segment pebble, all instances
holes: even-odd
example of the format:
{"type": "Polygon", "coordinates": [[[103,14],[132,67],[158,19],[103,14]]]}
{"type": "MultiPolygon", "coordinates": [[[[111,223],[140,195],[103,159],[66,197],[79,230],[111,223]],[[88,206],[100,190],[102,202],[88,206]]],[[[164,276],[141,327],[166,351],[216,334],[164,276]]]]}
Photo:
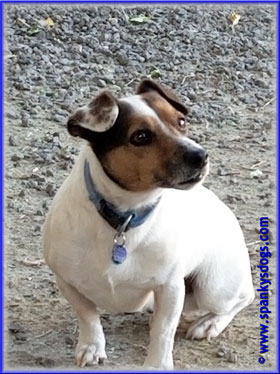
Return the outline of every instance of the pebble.
{"type": "Polygon", "coordinates": [[[18,153],[13,154],[11,157],[11,161],[19,161],[24,159],[24,155],[23,154],[18,152],[18,153]]]}
{"type": "Polygon", "coordinates": [[[218,167],[217,172],[218,175],[220,176],[224,176],[228,175],[228,171],[224,168],[222,167],[218,167]]]}
{"type": "Polygon", "coordinates": [[[22,198],[25,196],[25,191],[23,190],[21,190],[18,196],[22,198]]]}
{"type": "Polygon", "coordinates": [[[230,351],[228,355],[228,359],[227,357],[228,362],[232,363],[236,363],[238,360],[238,355],[235,353],[231,351],[230,351]]]}
{"type": "Polygon", "coordinates": [[[55,194],[55,188],[54,184],[49,183],[48,185],[47,183],[46,190],[47,194],[50,196],[54,196],[55,194]]]}
{"type": "Polygon", "coordinates": [[[53,116],[53,120],[60,123],[60,124],[65,125],[66,125],[67,121],[67,119],[63,116],[59,114],[56,114],[53,116]]]}
{"type": "Polygon", "coordinates": [[[12,135],[10,135],[8,139],[9,144],[10,146],[14,146],[18,145],[18,142],[17,142],[15,137],[12,135]]]}
{"type": "Polygon", "coordinates": [[[102,79],[98,79],[97,83],[98,87],[104,88],[105,86],[106,88],[107,83],[106,85],[106,81],[102,79]]]}
{"type": "Polygon", "coordinates": [[[14,334],[22,332],[24,332],[24,328],[23,327],[20,323],[19,321],[12,321],[8,326],[9,331],[14,334]]]}
{"type": "Polygon", "coordinates": [[[30,119],[26,118],[22,118],[21,125],[23,127],[28,127],[32,126],[32,121],[30,119]]]}
{"type": "Polygon", "coordinates": [[[54,176],[53,172],[49,169],[47,169],[46,172],[46,176],[49,177],[53,177],[54,176]]]}
{"type": "Polygon", "coordinates": [[[32,173],[30,177],[31,178],[35,181],[37,181],[39,183],[44,183],[46,180],[46,178],[37,174],[33,173],[32,173]]]}
{"type": "Polygon", "coordinates": [[[18,113],[14,110],[11,108],[9,108],[5,113],[5,114],[7,118],[15,120],[19,118],[18,113]]]}

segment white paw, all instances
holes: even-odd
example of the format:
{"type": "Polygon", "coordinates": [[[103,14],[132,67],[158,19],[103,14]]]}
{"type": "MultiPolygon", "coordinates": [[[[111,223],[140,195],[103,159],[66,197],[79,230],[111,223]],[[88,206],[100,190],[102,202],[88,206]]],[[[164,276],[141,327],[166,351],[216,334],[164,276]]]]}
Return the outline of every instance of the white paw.
{"type": "Polygon", "coordinates": [[[81,367],[85,367],[87,365],[94,365],[103,363],[106,358],[107,360],[107,356],[104,348],[97,344],[82,344],[78,343],[75,356],[76,360],[76,364],[81,367]]]}
{"type": "Polygon", "coordinates": [[[145,371],[164,370],[172,370],[174,369],[173,360],[162,361],[160,362],[157,360],[146,359],[145,364],[144,362],[143,368],[145,371]]]}
{"type": "Polygon", "coordinates": [[[220,316],[214,316],[214,315],[210,313],[205,316],[200,318],[196,321],[193,322],[188,329],[186,336],[186,338],[193,340],[194,339],[200,339],[207,338],[208,341],[211,341],[211,339],[217,337],[221,331],[220,324],[219,325],[220,320],[220,316]]]}

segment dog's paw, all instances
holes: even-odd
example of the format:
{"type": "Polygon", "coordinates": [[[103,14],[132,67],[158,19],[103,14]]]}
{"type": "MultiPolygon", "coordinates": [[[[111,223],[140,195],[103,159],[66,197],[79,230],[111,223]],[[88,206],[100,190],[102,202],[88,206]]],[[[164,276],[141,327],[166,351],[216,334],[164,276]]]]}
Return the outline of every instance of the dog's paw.
{"type": "Polygon", "coordinates": [[[105,350],[101,347],[97,345],[93,344],[78,344],[76,351],[75,360],[76,358],[76,365],[81,366],[79,367],[84,367],[87,365],[89,366],[98,364],[102,364],[107,357],[105,350]]]}
{"type": "Polygon", "coordinates": [[[210,313],[206,315],[193,322],[188,329],[187,333],[186,334],[186,338],[193,340],[194,339],[201,339],[206,338],[210,342],[212,338],[216,338],[220,333],[223,329],[223,327],[224,327],[222,322],[223,316],[216,316],[210,313]]]}
{"type": "Polygon", "coordinates": [[[173,361],[172,359],[168,360],[160,361],[162,360],[155,360],[147,358],[143,366],[143,370],[148,371],[167,370],[173,370],[174,368],[173,361]]]}

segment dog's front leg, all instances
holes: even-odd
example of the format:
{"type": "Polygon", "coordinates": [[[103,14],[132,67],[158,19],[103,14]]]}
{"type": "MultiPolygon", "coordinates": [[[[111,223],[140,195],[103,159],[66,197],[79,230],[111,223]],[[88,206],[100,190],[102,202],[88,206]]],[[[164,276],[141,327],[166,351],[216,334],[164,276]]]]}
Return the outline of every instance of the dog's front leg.
{"type": "Polygon", "coordinates": [[[174,342],[174,338],[177,327],[182,311],[184,302],[185,292],[184,279],[177,279],[161,286],[155,290],[155,298],[154,313],[150,333],[150,344],[147,358],[144,365],[146,368],[150,368],[173,369],[173,358],[172,353],[174,342]]]}
{"type": "Polygon", "coordinates": [[[95,305],[81,294],[77,290],[57,276],[56,278],[58,287],[69,302],[77,315],[79,324],[79,340],[76,348],[76,352],[75,356],[77,365],[83,367],[87,365],[92,365],[103,362],[107,358],[105,350],[105,339],[98,312],[95,305]]]}

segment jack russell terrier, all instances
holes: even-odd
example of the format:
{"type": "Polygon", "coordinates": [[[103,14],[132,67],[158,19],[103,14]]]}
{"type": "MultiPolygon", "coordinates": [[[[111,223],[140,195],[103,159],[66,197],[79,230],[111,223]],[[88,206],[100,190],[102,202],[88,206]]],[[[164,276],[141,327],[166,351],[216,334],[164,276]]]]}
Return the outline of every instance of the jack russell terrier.
{"type": "Polygon", "coordinates": [[[187,339],[215,338],[222,332],[237,313],[250,304],[254,298],[248,253],[241,229],[232,211],[212,192],[201,185],[208,172],[209,164],[207,152],[187,136],[188,128],[185,117],[188,111],[173,92],[148,79],[144,79],[139,86],[136,95],[120,99],[115,98],[108,90],[104,90],[87,105],[77,110],[68,120],[68,130],[71,135],[81,137],[87,141],[70,174],[57,193],[46,220],[43,231],[44,255],[47,263],[56,276],[58,286],[77,314],[79,325],[79,336],[76,352],[76,364],[82,367],[102,362],[106,359],[105,340],[98,308],[114,313],[135,312],[153,305],[153,315],[150,331],[150,343],[147,357],[144,364],[146,368],[173,369],[172,353],[176,329],[182,312],[199,311],[204,314],[191,324],[187,332],[187,339]]]}

